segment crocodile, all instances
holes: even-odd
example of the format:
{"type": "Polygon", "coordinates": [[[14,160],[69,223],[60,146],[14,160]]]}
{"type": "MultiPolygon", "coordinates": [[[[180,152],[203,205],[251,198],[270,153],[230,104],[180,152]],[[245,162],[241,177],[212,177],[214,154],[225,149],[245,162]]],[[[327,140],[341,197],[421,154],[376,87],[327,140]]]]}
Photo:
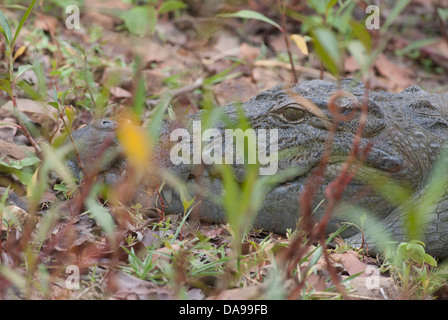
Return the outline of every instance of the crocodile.
{"type": "MultiPolygon", "coordinates": [[[[278,183],[267,193],[254,221],[253,225],[268,231],[283,233],[296,227],[301,215],[300,201],[307,183],[319,167],[328,147],[328,138],[333,137],[327,163],[311,203],[316,210],[313,214],[318,221],[325,212],[324,205],[318,205],[326,196],[326,188],[340,173],[354,145],[354,139],[358,138],[358,151],[355,155],[356,172],[342,194],[341,204],[336,210],[327,226],[327,233],[335,232],[347,218],[343,213],[351,208],[361,208],[375,217],[382,229],[398,241],[403,241],[408,236],[405,224],[406,211],[403,205],[384,195],[380,186],[387,181],[410,190],[417,200],[422,197],[433,168],[443,150],[448,134],[448,94],[431,94],[416,86],[412,86],[399,93],[367,91],[362,83],[347,79],[337,83],[318,80],[305,81],[296,85],[278,85],[271,89],[260,93],[244,103],[232,103],[222,107],[223,113],[236,122],[238,110],[242,110],[255,131],[277,129],[278,173],[292,169],[294,173],[278,183]],[[361,132],[357,132],[363,115],[367,116],[361,132]]],[[[179,125],[167,120],[160,132],[161,143],[156,149],[157,161],[184,181],[191,191],[200,180],[201,186],[211,194],[222,194],[222,182],[213,165],[184,163],[172,164],[168,150],[179,141],[170,141],[170,133],[179,125]]],[[[444,193],[432,205],[424,224],[420,226],[422,239],[425,243],[427,252],[442,259],[448,257],[448,194],[444,193]]],[[[223,207],[205,196],[195,210],[201,220],[211,222],[224,222],[226,217],[223,207]]],[[[166,213],[183,213],[183,205],[177,192],[167,188],[163,194],[166,213]]],[[[360,246],[361,240],[359,229],[352,227],[345,230],[342,236],[350,243],[360,246]]],[[[234,165],[237,182],[243,182],[245,175],[245,165],[234,165]]],[[[189,119],[188,131],[192,131],[191,120],[201,120],[201,111],[189,119]]],[[[221,121],[215,125],[223,133],[225,126],[221,121]]],[[[111,171],[111,166],[105,166],[103,172],[111,171]]],[[[110,122],[104,126],[109,130],[110,122]]],[[[102,130],[98,124],[96,130],[102,130]]]]}

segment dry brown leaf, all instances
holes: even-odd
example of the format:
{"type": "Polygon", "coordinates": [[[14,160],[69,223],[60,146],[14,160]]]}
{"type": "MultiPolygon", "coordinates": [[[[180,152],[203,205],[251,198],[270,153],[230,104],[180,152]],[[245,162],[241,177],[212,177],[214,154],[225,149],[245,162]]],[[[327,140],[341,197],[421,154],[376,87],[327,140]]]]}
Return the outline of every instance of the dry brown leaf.
{"type": "Polygon", "coordinates": [[[352,279],[347,281],[346,283],[351,290],[349,294],[350,298],[355,299],[370,299],[391,300],[395,300],[400,298],[400,289],[395,283],[392,278],[376,275],[372,275],[368,277],[356,277],[352,279]]]}
{"type": "Polygon", "coordinates": [[[201,289],[195,288],[191,289],[187,292],[188,301],[189,300],[202,300],[206,297],[205,296],[201,289]]]}
{"type": "Polygon", "coordinates": [[[35,225],[38,223],[39,219],[36,215],[31,215],[20,207],[13,205],[11,205],[6,207],[6,209],[3,214],[3,218],[8,224],[9,225],[16,225],[20,229],[26,224],[30,224],[35,225]]]}
{"type": "Polygon", "coordinates": [[[207,237],[213,240],[217,239],[222,232],[223,232],[223,228],[213,226],[213,227],[207,230],[202,230],[203,234],[207,237]]]}
{"type": "Polygon", "coordinates": [[[338,236],[335,236],[333,240],[336,245],[340,247],[342,247],[346,246],[346,242],[345,241],[342,237],[338,236]]]}
{"type": "Polygon", "coordinates": [[[2,140],[0,140],[0,156],[7,156],[3,159],[7,161],[10,160],[21,160],[25,158],[27,154],[35,152],[33,151],[35,150],[31,147],[23,146],[18,146],[12,143],[7,142],[2,140]]]}
{"type": "Polygon", "coordinates": [[[102,250],[94,243],[89,243],[86,245],[83,244],[83,248],[78,258],[78,265],[85,267],[86,266],[92,266],[97,265],[103,254],[102,250]]]}
{"type": "Polygon", "coordinates": [[[296,34],[292,34],[290,37],[293,42],[295,43],[298,48],[304,55],[308,55],[309,53],[307,45],[305,40],[303,36],[296,34]]]}
{"type": "MultiPolygon", "coordinates": [[[[268,38],[270,47],[277,53],[284,52],[288,51],[287,50],[287,48],[284,36],[283,34],[278,34],[280,35],[271,36],[268,38]]],[[[296,46],[291,46],[291,51],[292,53],[302,55],[302,54],[298,49],[296,46]]]]}
{"type": "Polygon", "coordinates": [[[52,203],[57,200],[57,198],[53,192],[46,191],[42,196],[40,199],[40,203],[50,202],[52,203]]]}
{"type": "Polygon", "coordinates": [[[239,56],[238,54],[239,59],[245,60],[251,62],[255,60],[260,54],[261,53],[261,49],[260,48],[251,46],[246,43],[242,43],[240,46],[239,56]]]}
{"type": "Polygon", "coordinates": [[[138,287],[142,287],[150,289],[156,285],[154,283],[142,280],[127,273],[122,271],[110,271],[105,277],[105,282],[106,282],[111,293],[114,294],[120,291],[127,291],[132,292],[132,290],[138,287]]]}
{"type": "MultiPolygon", "coordinates": [[[[22,112],[34,122],[39,124],[43,127],[48,125],[49,129],[55,123],[56,115],[55,117],[56,110],[52,107],[42,102],[29,99],[21,98],[16,99],[17,103],[18,109],[22,112]]],[[[3,105],[0,110],[1,110],[0,114],[3,116],[14,116],[13,107],[12,101],[9,101],[3,105]]]]}
{"type": "Polygon", "coordinates": [[[100,83],[106,86],[112,85],[121,87],[127,90],[132,90],[132,85],[133,79],[132,79],[134,71],[133,71],[132,67],[121,67],[114,66],[110,67],[106,67],[104,71],[100,83]]]}
{"type": "Polygon", "coordinates": [[[163,231],[156,231],[149,229],[147,229],[143,231],[143,236],[141,241],[144,245],[146,247],[154,246],[155,247],[160,247],[160,246],[162,242],[161,237],[161,232],[163,231]]]}
{"type": "Polygon", "coordinates": [[[326,288],[327,290],[327,284],[325,278],[321,275],[313,273],[311,273],[306,279],[306,284],[308,288],[312,288],[317,291],[324,291],[326,288]]]}
{"type": "Polygon", "coordinates": [[[110,89],[110,93],[116,98],[131,98],[132,96],[131,92],[128,91],[120,87],[111,87],[110,89]]]}
{"type": "Polygon", "coordinates": [[[360,276],[361,277],[366,277],[369,275],[364,272],[365,271],[367,267],[367,265],[359,260],[358,255],[356,252],[352,251],[346,251],[348,252],[338,253],[334,253],[330,255],[330,257],[334,262],[338,262],[341,263],[349,275],[353,275],[359,273],[359,272],[363,272],[360,276]]]}
{"type": "Polygon", "coordinates": [[[414,73],[410,68],[403,66],[397,64],[389,60],[384,54],[380,54],[375,61],[374,65],[380,74],[389,79],[394,86],[397,91],[400,91],[408,87],[414,83],[413,79],[414,73]]]}
{"type": "Polygon", "coordinates": [[[154,42],[148,42],[141,46],[136,48],[137,54],[141,54],[143,56],[142,60],[143,64],[148,65],[151,63],[156,62],[160,62],[164,61],[172,56],[172,53],[167,50],[167,48],[160,45],[154,42]]]}
{"type": "Polygon", "coordinates": [[[263,285],[256,285],[242,288],[230,289],[222,291],[216,295],[208,297],[207,300],[250,300],[259,299],[264,292],[265,286],[263,285]]]}
{"type": "Polygon", "coordinates": [[[52,16],[42,14],[38,14],[38,16],[34,23],[34,27],[37,29],[41,29],[50,33],[50,34],[54,34],[56,28],[58,24],[58,19],[52,16]]]}
{"type": "MultiPolygon", "coordinates": [[[[13,140],[18,130],[17,126],[13,125],[1,125],[0,128],[0,139],[11,143],[13,140]]],[[[13,118],[6,117],[8,118],[3,118],[1,122],[6,123],[16,123],[16,120],[13,118]]]]}
{"type": "Polygon", "coordinates": [[[159,261],[171,262],[171,260],[169,256],[180,249],[180,246],[177,244],[172,244],[171,247],[172,248],[164,247],[157,250],[153,251],[152,261],[155,262],[159,261]]]}
{"type": "Polygon", "coordinates": [[[352,73],[360,69],[360,68],[356,60],[353,56],[349,56],[345,59],[344,64],[344,70],[347,72],[352,73]]]}
{"type": "Polygon", "coordinates": [[[413,0],[410,2],[412,2],[419,5],[426,7],[426,10],[433,10],[433,9],[436,4],[438,0],[413,0]]]}
{"type": "Polygon", "coordinates": [[[147,69],[142,71],[142,74],[146,81],[147,89],[148,90],[150,94],[159,94],[162,92],[163,86],[162,84],[164,79],[167,77],[164,70],[158,69],[147,69]]]}
{"type": "Polygon", "coordinates": [[[96,25],[102,27],[102,28],[112,30],[114,27],[117,17],[114,18],[114,17],[91,10],[86,10],[84,13],[83,21],[90,25],[96,25]]]}
{"type": "Polygon", "coordinates": [[[109,291],[111,292],[116,299],[133,300],[171,300],[175,298],[174,293],[169,289],[165,287],[156,287],[154,283],[137,278],[122,271],[112,271],[107,274],[105,278],[109,291]]]}
{"type": "Polygon", "coordinates": [[[231,102],[238,101],[242,102],[246,101],[250,98],[258,93],[259,89],[252,81],[249,77],[240,77],[224,81],[214,86],[213,87],[213,91],[219,103],[223,105],[231,102]]]}
{"type": "Polygon", "coordinates": [[[21,46],[20,48],[15,51],[17,52],[15,52],[13,57],[13,61],[17,60],[18,58],[24,54],[27,48],[26,46],[21,46]]]}

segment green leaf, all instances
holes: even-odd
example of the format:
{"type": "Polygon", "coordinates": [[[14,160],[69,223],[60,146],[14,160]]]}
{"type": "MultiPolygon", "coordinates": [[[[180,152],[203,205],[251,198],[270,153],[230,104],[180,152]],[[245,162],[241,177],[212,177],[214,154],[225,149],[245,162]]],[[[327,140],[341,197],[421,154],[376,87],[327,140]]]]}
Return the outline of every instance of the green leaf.
{"type": "Polygon", "coordinates": [[[59,103],[57,102],[48,102],[49,105],[53,107],[59,111],[59,103]]]}
{"type": "MultiPolygon", "coordinates": [[[[193,209],[198,203],[196,205],[192,207],[187,211],[185,211],[184,216],[181,222],[177,228],[172,238],[170,242],[172,245],[177,238],[187,219],[191,213],[193,209]]],[[[184,208],[188,208],[194,201],[195,198],[194,198],[187,204],[186,205],[184,200],[183,203],[184,208]]]]}
{"type": "Polygon", "coordinates": [[[16,40],[20,32],[28,17],[33,7],[36,2],[36,0],[32,0],[32,1],[24,15],[20,21],[15,33],[13,40],[11,44],[11,48],[13,47],[16,40]]]}
{"type": "Polygon", "coordinates": [[[340,59],[340,55],[339,51],[338,42],[334,33],[331,31],[327,29],[323,28],[318,28],[320,29],[316,29],[313,33],[320,44],[327,52],[334,62],[338,62],[340,59]]]}
{"type": "Polygon", "coordinates": [[[438,14],[443,21],[448,21],[448,8],[442,9],[444,8],[437,8],[437,10],[438,14]]]}
{"type": "Polygon", "coordinates": [[[364,224],[367,219],[367,213],[365,213],[360,217],[360,222],[362,228],[364,224]]]}
{"type": "Polygon", "coordinates": [[[21,273],[12,268],[9,267],[4,264],[3,264],[1,265],[0,266],[0,274],[11,283],[20,290],[26,290],[26,289],[28,285],[27,277],[21,273]]]}
{"type": "Polygon", "coordinates": [[[7,79],[0,79],[0,89],[2,89],[8,93],[8,95],[12,98],[13,96],[10,81],[7,79]]]}
{"type": "Polygon", "coordinates": [[[236,75],[239,75],[239,73],[237,73],[233,75],[228,75],[230,72],[231,71],[241,63],[237,62],[225,69],[219,73],[204,79],[204,85],[211,85],[219,83],[230,78],[232,78],[236,75]]]}
{"type": "Polygon", "coordinates": [[[40,159],[35,156],[30,156],[32,157],[28,157],[21,160],[20,162],[23,167],[30,166],[34,165],[40,162],[40,159]]]}
{"type": "Polygon", "coordinates": [[[335,6],[338,1],[339,0],[329,0],[326,6],[326,11],[327,11],[335,6]]]}
{"type": "Polygon", "coordinates": [[[58,94],[55,84],[53,87],[53,98],[55,102],[58,102],[58,94]]]}
{"type": "Polygon", "coordinates": [[[436,42],[440,40],[437,38],[432,38],[430,39],[424,39],[413,41],[410,43],[405,47],[401,49],[398,49],[395,51],[397,55],[403,55],[411,52],[420,48],[436,42]]]}
{"type": "Polygon", "coordinates": [[[413,241],[412,241],[406,245],[406,250],[408,253],[410,259],[418,263],[423,263],[425,259],[425,250],[423,246],[419,243],[413,243],[413,241]]]}
{"type": "Polygon", "coordinates": [[[64,103],[66,96],[74,89],[72,88],[68,88],[70,89],[66,89],[63,93],[61,97],[61,104],[64,105],[64,103]]]}
{"type": "Polygon", "coordinates": [[[55,184],[53,187],[54,190],[56,191],[60,191],[64,193],[64,195],[67,195],[70,190],[64,183],[58,183],[60,184],[55,184]]]}
{"type": "Polygon", "coordinates": [[[149,27],[155,23],[155,21],[150,21],[156,19],[156,16],[154,16],[153,7],[138,6],[131,9],[131,10],[127,11],[122,15],[122,19],[124,20],[126,28],[134,35],[143,36],[145,35],[149,27]]]}
{"type": "Polygon", "coordinates": [[[9,190],[10,192],[11,185],[8,185],[4,191],[4,192],[0,200],[0,206],[4,211],[4,207],[6,204],[7,199],[9,195],[9,190]]]}
{"type": "Polygon", "coordinates": [[[239,207],[241,193],[240,188],[236,180],[231,166],[227,165],[222,165],[220,169],[221,169],[221,173],[223,182],[223,188],[225,191],[222,198],[224,208],[227,214],[226,216],[229,223],[235,227],[238,225],[239,217],[241,217],[240,206],[239,207]]]}
{"type": "Polygon", "coordinates": [[[75,113],[73,108],[67,107],[69,108],[64,108],[65,112],[65,114],[68,120],[67,128],[70,132],[72,130],[72,126],[74,119],[75,113]]]}
{"type": "Polygon", "coordinates": [[[150,7],[149,6],[148,9],[147,17],[148,27],[150,35],[152,35],[154,34],[157,21],[157,11],[154,6],[150,7]]]}
{"type": "Polygon", "coordinates": [[[17,79],[24,73],[29,70],[33,69],[33,65],[27,64],[28,65],[23,65],[19,66],[18,71],[16,75],[15,79],[17,79]]]}
{"type": "Polygon", "coordinates": [[[253,19],[263,21],[272,25],[278,29],[282,32],[284,32],[283,28],[277,23],[274,21],[268,18],[262,14],[251,10],[240,10],[239,12],[233,13],[218,14],[217,16],[219,17],[228,18],[234,18],[253,19]]]}
{"type": "Polygon", "coordinates": [[[182,203],[184,210],[184,212],[188,212],[187,211],[191,206],[195,200],[196,197],[194,197],[189,201],[185,199],[182,199],[182,203]]]}
{"type": "Polygon", "coordinates": [[[369,63],[368,54],[366,49],[362,43],[358,40],[353,40],[348,43],[347,47],[350,53],[354,58],[360,67],[364,74],[367,72],[369,63]]]}
{"type": "Polygon", "coordinates": [[[424,242],[417,240],[411,240],[408,242],[403,242],[398,245],[397,252],[395,256],[395,263],[400,266],[403,262],[408,263],[411,261],[415,262],[419,264],[427,263],[432,266],[437,266],[436,260],[431,256],[425,252],[425,246],[424,242]]]}
{"type": "Polygon", "coordinates": [[[310,270],[318,261],[323,253],[323,249],[322,246],[319,245],[316,249],[308,265],[307,269],[310,270]]]}
{"type": "Polygon", "coordinates": [[[326,5],[324,1],[320,0],[309,0],[308,3],[309,5],[321,15],[325,13],[326,5]]]}
{"type": "Polygon", "coordinates": [[[134,97],[133,109],[138,118],[142,116],[145,105],[146,91],[146,87],[145,78],[141,76],[140,75],[137,82],[137,86],[134,97]]]}
{"type": "Polygon", "coordinates": [[[188,7],[184,2],[180,1],[173,0],[169,0],[163,2],[159,9],[159,12],[160,14],[177,10],[184,9],[188,7]]]}
{"type": "Polygon", "coordinates": [[[39,99],[43,99],[47,97],[47,86],[45,73],[43,69],[43,64],[39,62],[36,58],[33,62],[33,70],[37,78],[37,84],[38,92],[37,90],[38,97],[39,99]]]}
{"type": "Polygon", "coordinates": [[[163,122],[163,118],[168,107],[173,97],[172,91],[167,91],[161,96],[159,104],[156,106],[152,115],[151,120],[148,126],[148,131],[150,138],[155,146],[158,142],[160,129],[163,122]]]}
{"type": "Polygon", "coordinates": [[[320,28],[313,30],[312,35],[314,42],[314,46],[319,56],[324,64],[331,73],[336,76],[339,75],[339,66],[341,66],[341,59],[339,51],[338,42],[333,32],[327,29],[323,28],[320,28]]]}
{"type": "Polygon", "coordinates": [[[431,255],[427,254],[425,254],[424,262],[425,262],[430,265],[435,267],[437,266],[437,262],[431,255]]]}
{"type": "Polygon", "coordinates": [[[372,40],[370,34],[364,25],[359,23],[355,21],[350,21],[350,24],[352,28],[354,36],[361,41],[368,53],[369,52],[370,52],[372,48],[372,40]]]}
{"type": "Polygon", "coordinates": [[[2,11],[0,9],[0,31],[5,37],[8,47],[12,47],[10,46],[12,38],[12,34],[11,29],[6,17],[4,15],[2,11]]]}
{"type": "Polygon", "coordinates": [[[99,204],[95,197],[91,197],[87,198],[85,203],[87,208],[93,216],[93,217],[101,228],[107,233],[113,232],[115,229],[115,225],[113,220],[110,214],[104,207],[99,204]]]}
{"type": "Polygon", "coordinates": [[[320,14],[324,14],[330,9],[337,3],[337,0],[308,0],[308,4],[315,10],[320,14]]]}
{"type": "Polygon", "coordinates": [[[395,2],[392,11],[389,13],[385,23],[384,24],[381,28],[381,33],[386,33],[388,30],[390,26],[396,19],[396,18],[405,7],[409,4],[410,0],[401,0],[396,3],[395,2]]]}

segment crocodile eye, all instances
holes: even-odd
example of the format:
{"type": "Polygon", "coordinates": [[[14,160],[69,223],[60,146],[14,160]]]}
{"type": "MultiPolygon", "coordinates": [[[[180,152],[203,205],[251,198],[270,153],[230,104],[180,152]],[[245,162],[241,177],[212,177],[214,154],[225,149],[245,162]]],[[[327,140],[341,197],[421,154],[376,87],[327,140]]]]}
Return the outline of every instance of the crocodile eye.
{"type": "Polygon", "coordinates": [[[283,111],[283,115],[285,118],[287,120],[291,122],[297,122],[303,119],[305,115],[305,111],[294,107],[286,107],[283,111]]]}

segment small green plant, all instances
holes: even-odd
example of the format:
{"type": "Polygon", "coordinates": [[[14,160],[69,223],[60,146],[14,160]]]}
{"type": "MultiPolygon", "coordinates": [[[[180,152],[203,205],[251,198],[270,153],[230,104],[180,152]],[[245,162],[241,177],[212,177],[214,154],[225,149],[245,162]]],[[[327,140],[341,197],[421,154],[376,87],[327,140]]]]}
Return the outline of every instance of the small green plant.
{"type": "Polygon", "coordinates": [[[0,159],[0,171],[7,174],[12,174],[16,175],[19,179],[21,183],[25,185],[29,184],[33,175],[35,171],[35,165],[41,161],[35,156],[30,156],[21,160],[10,160],[6,161],[5,158],[7,156],[2,156],[0,159]]]}
{"type": "Polygon", "coordinates": [[[144,259],[140,259],[135,253],[133,248],[129,249],[122,247],[122,248],[128,255],[129,267],[122,267],[123,270],[136,275],[140,279],[153,281],[158,282],[163,275],[160,272],[157,268],[157,264],[153,260],[153,252],[150,250],[144,259]]]}
{"type": "Polygon", "coordinates": [[[311,42],[317,55],[320,59],[327,70],[337,77],[341,77],[342,68],[345,57],[349,54],[354,57],[361,69],[359,76],[364,77],[368,75],[368,71],[371,67],[376,57],[383,49],[387,43],[388,36],[388,32],[392,23],[397,16],[404,8],[410,0],[401,0],[396,4],[386,20],[381,26],[380,30],[381,34],[381,42],[374,48],[372,38],[366,28],[363,21],[358,21],[353,18],[353,11],[356,6],[356,1],[318,0],[310,0],[306,2],[317,14],[306,15],[290,10],[286,10],[286,15],[302,23],[302,34],[311,37],[311,42]]]}
{"type": "Polygon", "coordinates": [[[422,265],[427,264],[433,267],[437,266],[436,260],[431,256],[425,252],[425,244],[421,241],[416,240],[412,240],[409,242],[403,242],[398,245],[394,263],[398,264],[397,265],[413,263],[421,266],[422,265]]]}
{"type": "Polygon", "coordinates": [[[15,115],[17,119],[21,130],[28,139],[34,148],[38,156],[41,157],[42,153],[41,147],[36,142],[23,122],[23,117],[19,112],[17,105],[16,94],[16,82],[18,79],[25,71],[30,69],[32,67],[26,66],[22,66],[15,75],[14,72],[14,63],[19,55],[20,49],[14,54],[14,46],[22,28],[27,20],[37,0],[33,0],[30,4],[19,22],[19,23],[13,36],[10,24],[1,10],[0,11],[0,33],[4,36],[5,42],[5,55],[8,60],[8,76],[5,78],[0,78],[0,88],[6,92],[12,101],[15,115]]]}
{"type": "Polygon", "coordinates": [[[444,274],[444,267],[438,269],[436,260],[431,256],[425,252],[425,244],[417,240],[410,240],[412,241],[400,243],[397,248],[386,253],[386,260],[381,267],[381,271],[390,270],[393,276],[397,278],[398,282],[403,290],[404,297],[408,299],[412,298],[425,299],[433,293],[447,282],[446,274],[444,274]]]}
{"type": "Polygon", "coordinates": [[[152,35],[155,31],[155,29],[159,16],[166,13],[172,13],[179,14],[180,11],[187,8],[187,4],[182,1],[174,0],[161,1],[157,0],[133,1],[126,1],[131,2],[135,5],[130,10],[122,11],[115,11],[116,15],[123,19],[126,27],[131,34],[139,36],[143,36],[148,34],[152,35]]]}
{"type": "MultiPolygon", "coordinates": [[[[233,238],[232,248],[236,259],[236,264],[237,270],[240,270],[241,258],[241,245],[248,229],[253,223],[258,211],[262,204],[265,196],[271,189],[274,186],[285,179],[286,177],[291,176],[295,173],[296,169],[285,170],[275,175],[259,177],[259,163],[251,164],[247,161],[249,154],[256,154],[256,143],[248,135],[247,146],[244,151],[244,159],[246,159],[244,167],[245,173],[244,181],[238,184],[235,172],[231,165],[218,165],[216,168],[222,177],[223,195],[220,202],[224,209],[226,214],[226,220],[230,225],[233,238]]],[[[250,123],[245,117],[240,105],[236,105],[237,117],[236,123],[231,121],[224,115],[217,115],[225,123],[229,124],[231,128],[240,129],[244,131],[250,128],[250,123]]],[[[204,114],[203,121],[207,126],[211,125],[213,111],[208,114],[204,114]]]]}

